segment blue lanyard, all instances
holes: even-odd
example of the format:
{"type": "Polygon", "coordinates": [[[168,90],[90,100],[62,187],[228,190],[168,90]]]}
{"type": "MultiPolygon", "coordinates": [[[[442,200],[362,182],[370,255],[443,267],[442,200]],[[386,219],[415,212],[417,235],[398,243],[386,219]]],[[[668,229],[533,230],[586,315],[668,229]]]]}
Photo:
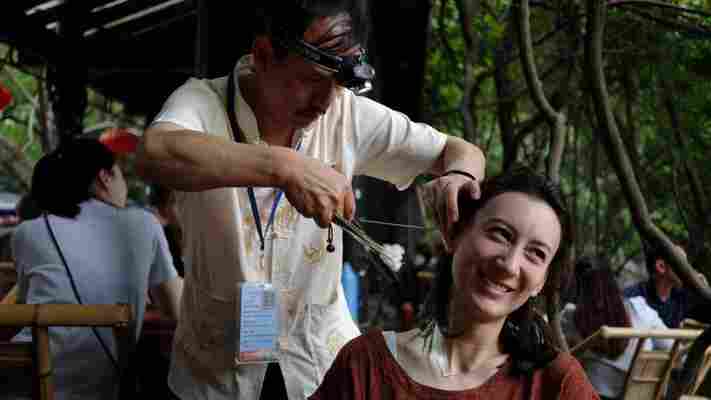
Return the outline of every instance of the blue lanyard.
{"type": "MultiPolygon", "coordinates": [[[[261,247],[261,251],[264,251],[265,247],[265,235],[273,224],[277,208],[280,201],[283,196],[283,190],[278,190],[273,204],[270,213],[265,229],[263,231],[259,212],[253,187],[249,186],[247,190],[249,197],[250,204],[255,223],[260,240],[261,247]]],[[[295,150],[299,151],[302,143],[303,135],[299,140],[295,150]]]]}
{"type": "MultiPolygon", "coordinates": [[[[277,208],[280,201],[284,194],[280,189],[277,193],[264,231],[262,229],[260,214],[258,208],[254,191],[252,187],[247,188],[252,213],[260,240],[261,250],[264,251],[265,247],[265,234],[273,224],[277,208]]],[[[233,133],[233,138],[236,142],[247,143],[246,139],[237,122],[235,112],[234,98],[236,90],[234,81],[236,78],[234,71],[228,75],[227,100],[227,109],[228,117],[233,133]]],[[[303,136],[301,136],[295,149],[298,153],[302,144],[303,136]]]]}

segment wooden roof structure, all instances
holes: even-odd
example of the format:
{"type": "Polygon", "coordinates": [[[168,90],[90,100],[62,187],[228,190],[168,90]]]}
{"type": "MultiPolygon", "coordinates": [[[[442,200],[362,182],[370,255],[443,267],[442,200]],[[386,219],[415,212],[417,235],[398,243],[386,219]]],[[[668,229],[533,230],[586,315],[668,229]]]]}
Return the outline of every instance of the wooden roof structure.
{"type": "MultiPolygon", "coordinates": [[[[86,87],[91,87],[106,97],[122,101],[127,113],[152,118],[172,91],[191,76],[212,77],[227,74],[238,58],[249,50],[252,41],[257,0],[23,0],[3,2],[0,41],[11,45],[18,55],[18,63],[27,66],[47,66],[47,79],[58,135],[70,135],[81,131],[86,101],[86,87]]],[[[374,89],[370,96],[416,120],[422,117],[422,94],[431,6],[429,0],[370,0],[370,16],[369,61],[377,70],[374,89]]],[[[412,195],[389,188],[374,186],[369,192],[372,199],[387,199],[399,204],[412,195]]],[[[374,210],[369,218],[418,222],[408,217],[414,208],[409,206],[392,211],[374,210]]],[[[402,233],[383,227],[372,227],[380,241],[392,242],[402,233]]]]}
{"type": "MultiPolygon", "coordinates": [[[[0,29],[0,40],[9,43],[19,51],[22,63],[30,65],[43,62],[50,64],[69,63],[75,68],[85,70],[87,84],[107,96],[125,102],[130,113],[151,114],[162,102],[167,94],[190,76],[208,72],[200,63],[207,64],[207,43],[198,41],[199,33],[206,35],[209,31],[200,21],[207,21],[212,3],[218,4],[220,11],[236,12],[230,15],[244,15],[251,12],[250,1],[231,2],[204,1],[192,0],[24,0],[5,3],[0,29]],[[235,6],[227,7],[218,3],[238,3],[249,11],[238,13],[235,6]]],[[[228,44],[234,57],[249,49],[252,27],[248,24],[234,24],[229,28],[231,40],[220,40],[221,44],[228,44]]],[[[225,65],[235,62],[231,58],[225,65]]]]}
{"type": "MultiPolygon", "coordinates": [[[[256,0],[23,0],[5,2],[0,27],[0,41],[11,44],[18,50],[24,64],[69,64],[68,68],[86,71],[86,83],[106,96],[126,103],[128,112],[149,115],[157,111],[167,95],[190,76],[216,76],[227,73],[238,57],[248,51],[252,40],[256,0]]],[[[428,0],[395,0],[384,2],[371,1],[372,37],[378,37],[376,55],[384,60],[378,70],[378,80],[387,74],[384,67],[410,71],[394,71],[388,78],[401,80],[411,86],[413,73],[422,76],[426,30],[429,16],[428,0]]],[[[407,93],[401,93],[403,99],[414,98],[407,93]]]]}

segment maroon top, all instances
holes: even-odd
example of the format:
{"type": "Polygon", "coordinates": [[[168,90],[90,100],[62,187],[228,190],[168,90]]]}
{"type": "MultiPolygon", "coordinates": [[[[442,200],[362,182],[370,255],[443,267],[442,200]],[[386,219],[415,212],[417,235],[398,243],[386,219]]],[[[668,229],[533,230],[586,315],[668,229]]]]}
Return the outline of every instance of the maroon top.
{"type": "Polygon", "coordinates": [[[506,363],[499,371],[480,386],[474,389],[455,391],[444,390],[430,387],[417,383],[409,377],[390,352],[380,330],[371,330],[368,334],[355,338],[342,348],[317,391],[311,396],[310,400],[434,400],[487,400],[491,399],[512,400],[528,400],[569,399],[582,400],[599,399],[578,361],[567,353],[560,353],[547,367],[537,370],[530,376],[513,376],[509,374],[511,363],[506,363]]]}

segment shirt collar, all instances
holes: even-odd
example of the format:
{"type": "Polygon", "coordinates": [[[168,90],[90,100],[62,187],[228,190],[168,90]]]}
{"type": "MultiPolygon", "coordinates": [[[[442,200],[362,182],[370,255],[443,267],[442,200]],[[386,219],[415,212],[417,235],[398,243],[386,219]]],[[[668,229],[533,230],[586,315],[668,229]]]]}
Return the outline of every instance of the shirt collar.
{"type": "Polygon", "coordinates": [[[253,144],[262,143],[255,114],[242,95],[238,77],[254,73],[254,69],[252,59],[250,55],[246,55],[241,58],[235,67],[234,73],[235,97],[236,115],[237,123],[242,131],[248,143],[253,144]]]}

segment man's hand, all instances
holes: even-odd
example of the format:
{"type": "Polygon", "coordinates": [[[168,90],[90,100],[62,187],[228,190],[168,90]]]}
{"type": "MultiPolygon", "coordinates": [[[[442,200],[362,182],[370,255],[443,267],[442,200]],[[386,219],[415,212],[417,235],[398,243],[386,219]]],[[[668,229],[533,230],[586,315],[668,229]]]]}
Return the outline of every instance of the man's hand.
{"type": "Polygon", "coordinates": [[[452,250],[453,243],[452,230],[454,225],[459,219],[459,208],[458,199],[461,193],[473,199],[478,199],[481,193],[478,181],[462,175],[456,174],[449,174],[435,179],[424,185],[424,197],[425,201],[432,211],[442,235],[445,246],[448,252],[452,250]]]}
{"type": "Polygon", "coordinates": [[[355,200],[350,181],[338,171],[324,164],[319,160],[307,157],[293,151],[283,164],[279,166],[280,186],[290,203],[296,208],[298,212],[307,217],[313,218],[320,227],[325,228],[332,222],[334,214],[338,213],[346,219],[351,220],[355,212],[355,200]]]}

